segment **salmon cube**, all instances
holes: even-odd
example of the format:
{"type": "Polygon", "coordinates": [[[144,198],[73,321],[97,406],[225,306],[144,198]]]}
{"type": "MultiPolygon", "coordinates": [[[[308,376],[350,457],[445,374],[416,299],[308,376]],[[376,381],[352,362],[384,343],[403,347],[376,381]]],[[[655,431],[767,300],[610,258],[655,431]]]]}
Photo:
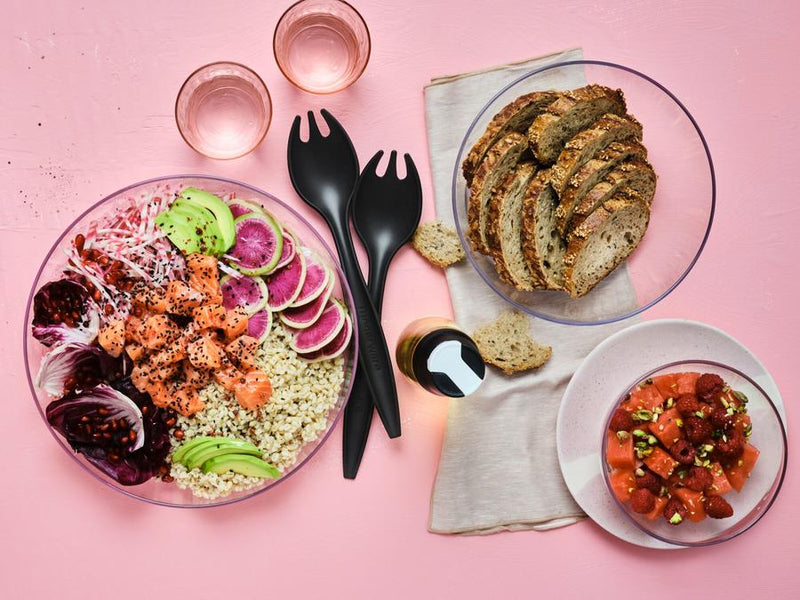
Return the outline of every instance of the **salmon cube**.
{"type": "Polygon", "coordinates": [[[248,335],[241,335],[225,347],[226,354],[231,361],[241,369],[245,371],[253,371],[256,367],[256,354],[258,347],[258,340],[248,335]]]}
{"type": "Polygon", "coordinates": [[[186,345],[182,339],[178,339],[170,344],[165,348],[153,354],[150,359],[151,364],[155,367],[160,367],[179,362],[187,357],[186,345]]]}
{"type": "Polygon", "coordinates": [[[214,304],[222,304],[222,296],[219,281],[218,263],[216,257],[194,253],[187,256],[186,261],[186,267],[189,286],[205,295],[207,302],[214,304]]]}
{"type": "Polygon", "coordinates": [[[191,316],[193,309],[203,304],[205,300],[204,294],[189,286],[186,282],[180,281],[172,281],[167,284],[166,295],[167,305],[170,312],[176,314],[187,316],[191,316]]]}
{"type": "Polygon", "coordinates": [[[248,318],[246,312],[241,307],[237,307],[232,310],[227,311],[224,324],[224,329],[226,338],[231,341],[247,332],[248,328],[248,318]]]}
{"type": "Polygon", "coordinates": [[[141,334],[143,325],[143,321],[139,318],[135,316],[129,316],[125,323],[124,335],[126,343],[133,343],[142,344],[142,339],[141,334]]]}
{"type": "Polygon", "coordinates": [[[222,362],[223,351],[208,337],[201,336],[190,343],[187,347],[188,358],[192,365],[199,369],[217,369],[221,366],[222,362]]]}
{"type": "Polygon", "coordinates": [[[139,344],[135,343],[130,343],[125,345],[125,351],[132,361],[139,362],[144,357],[145,353],[144,347],[139,344]]]}
{"type": "Polygon", "coordinates": [[[98,334],[98,343],[109,355],[115,358],[119,357],[123,352],[125,344],[125,323],[121,320],[117,320],[109,323],[100,330],[98,334]]]}
{"type": "Polygon", "coordinates": [[[167,303],[165,289],[143,285],[138,287],[135,292],[133,298],[134,305],[142,308],[149,312],[160,314],[167,312],[167,303]]]}
{"type": "Polygon", "coordinates": [[[234,391],[237,384],[245,382],[244,374],[234,367],[232,366],[215,371],[213,375],[215,380],[227,391],[234,391]]]}
{"type": "Polygon", "coordinates": [[[238,383],[235,387],[235,398],[242,407],[249,410],[253,410],[265,404],[270,398],[272,394],[272,388],[271,383],[267,375],[260,371],[254,370],[247,373],[244,377],[244,382],[238,383]]]}
{"type": "Polygon", "coordinates": [[[164,347],[176,340],[180,335],[180,331],[176,324],[166,315],[154,315],[145,320],[140,333],[142,345],[149,350],[156,350],[164,347]]]}
{"type": "Polygon", "coordinates": [[[187,416],[191,416],[204,409],[204,403],[199,397],[198,391],[194,388],[185,384],[181,384],[172,392],[171,404],[172,408],[182,415],[187,416]]]}
{"type": "Polygon", "coordinates": [[[186,383],[188,385],[198,389],[204,387],[208,383],[211,378],[211,371],[203,369],[198,369],[192,365],[189,361],[185,361],[182,366],[183,375],[183,379],[186,383]]]}
{"type": "Polygon", "coordinates": [[[218,329],[222,328],[226,318],[226,311],[223,306],[216,304],[208,304],[194,308],[192,314],[194,321],[199,329],[218,329]]]}

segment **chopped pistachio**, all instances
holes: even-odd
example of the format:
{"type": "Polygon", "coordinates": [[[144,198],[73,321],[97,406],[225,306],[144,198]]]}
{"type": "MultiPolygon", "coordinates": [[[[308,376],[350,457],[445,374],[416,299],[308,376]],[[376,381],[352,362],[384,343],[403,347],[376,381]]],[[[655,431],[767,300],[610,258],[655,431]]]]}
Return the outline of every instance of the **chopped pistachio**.
{"type": "Polygon", "coordinates": [[[705,418],[705,413],[702,411],[696,411],[695,414],[697,417],[702,419],[705,418]]]}
{"type": "Polygon", "coordinates": [[[696,456],[695,455],[694,461],[694,465],[698,466],[702,466],[702,462],[700,458],[696,456]]]}
{"type": "Polygon", "coordinates": [[[636,437],[644,437],[647,435],[646,434],[643,430],[639,429],[634,429],[632,432],[632,434],[636,437]]]}
{"type": "Polygon", "coordinates": [[[752,434],[752,423],[745,428],[744,434],[748,439],[752,434]]]}
{"type": "Polygon", "coordinates": [[[641,477],[642,477],[645,475],[645,471],[640,467],[635,470],[635,472],[636,476],[641,477]]]}
{"type": "Polygon", "coordinates": [[[683,420],[680,418],[676,418],[675,420],[675,424],[680,428],[684,427],[683,426],[683,420]]]}
{"type": "Polygon", "coordinates": [[[743,460],[741,459],[739,459],[737,463],[739,467],[743,466],[743,460]]]}
{"type": "Polygon", "coordinates": [[[671,397],[667,399],[666,404],[667,408],[672,408],[674,404],[674,399],[671,397]]]}
{"type": "Polygon", "coordinates": [[[739,391],[735,391],[733,392],[736,397],[742,404],[747,404],[748,400],[747,396],[743,393],[739,391]]]}
{"type": "Polygon", "coordinates": [[[645,382],[648,385],[652,385],[653,383],[653,379],[651,378],[647,378],[645,382]]]}
{"type": "Polygon", "coordinates": [[[680,479],[684,479],[686,475],[686,471],[684,470],[682,470],[678,472],[678,475],[680,479]]]}
{"type": "Polygon", "coordinates": [[[632,419],[640,421],[649,421],[653,418],[653,413],[649,410],[640,408],[632,413],[632,419]]]}
{"type": "Polygon", "coordinates": [[[703,467],[709,467],[710,465],[710,460],[707,459],[703,461],[702,464],[703,467]]]}
{"type": "Polygon", "coordinates": [[[657,444],[658,441],[655,436],[651,435],[647,437],[647,440],[648,444],[653,445],[657,444]]]}
{"type": "Polygon", "coordinates": [[[736,412],[734,408],[730,407],[728,407],[726,411],[726,415],[731,416],[735,414],[736,412]]]}
{"type": "Polygon", "coordinates": [[[721,398],[721,403],[726,409],[729,408],[730,404],[723,398],[721,398]]]}
{"type": "Polygon", "coordinates": [[[664,408],[661,406],[659,406],[655,408],[653,412],[656,414],[661,414],[664,412],[664,408]]]}
{"type": "Polygon", "coordinates": [[[728,440],[726,434],[723,433],[722,436],[722,440],[725,442],[729,441],[728,440]]]}
{"type": "Polygon", "coordinates": [[[621,441],[625,441],[629,439],[630,435],[627,431],[621,430],[616,432],[616,434],[617,438],[621,441]]]}
{"type": "Polygon", "coordinates": [[[703,447],[703,448],[706,452],[710,452],[714,450],[714,446],[710,444],[705,444],[703,447]]]}
{"type": "Polygon", "coordinates": [[[678,512],[677,512],[670,518],[669,522],[672,524],[676,525],[681,523],[683,519],[682,518],[678,512]]]}

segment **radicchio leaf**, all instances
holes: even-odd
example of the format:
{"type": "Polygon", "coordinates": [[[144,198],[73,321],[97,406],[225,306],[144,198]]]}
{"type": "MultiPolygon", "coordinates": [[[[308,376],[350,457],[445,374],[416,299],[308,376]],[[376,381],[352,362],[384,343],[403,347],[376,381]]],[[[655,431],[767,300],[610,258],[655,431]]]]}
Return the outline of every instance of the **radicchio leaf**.
{"type": "Polygon", "coordinates": [[[34,314],[32,326],[34,337],[46,346],[62,343],[78,342],[83,343],[90,343],[96,338],[100,325],[100,317],[86,287],[75,281],[68,279],[62,279],[48,283],[41,287],[34,298],[34,314]]]}
{"type": "Polygon", "coordinates": [[[35,385],[49,394],[58,397],[65,393],[89,388],[103,381],[111,382],[121,379],[130,371],[129,358],[124,355],[117,359],[113,358],[101,348],[83,343],[71,342],[57,346],[43,358],[40,368],[35,380],[35,385]]]}

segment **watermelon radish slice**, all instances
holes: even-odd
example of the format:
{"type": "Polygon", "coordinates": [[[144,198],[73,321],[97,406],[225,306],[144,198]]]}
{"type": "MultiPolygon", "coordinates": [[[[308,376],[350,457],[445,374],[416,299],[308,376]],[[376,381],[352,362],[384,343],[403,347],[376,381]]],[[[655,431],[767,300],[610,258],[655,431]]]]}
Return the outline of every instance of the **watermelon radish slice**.
{"type": "Polygon", "coordinates": [[[265,210],[259,204],[245,200],[236,199],[229,201],[228,205],[234,217],[235,218],[247,214],[255,213],[264,214],[265,210]]]}
{"type": "Polygon", "coordinates": [[[273,312],[281,311],[290,306],[302,289],[306,275],[306,261],[303,253],[295,253],[295,256],[288,265],[276,271],[265,279],[269,291],[268,306],[273,312]]]}
{"type": "Polygon", "coordinates": [[[306,256],[306,278],[304,282],[303,287],[291,306],[295,307],[305,305],[317,298],[324,292],[328,285],[334,278],[332,272],[326,267],[315,257],[311,251],[305,248],[301,248],[301,252],[306,256]]]}
{"type": "Polygon", "coordinates": [[[283,246],[281,256],[275,268],[278,269],[288,265],[294,257],[297,249],[297,243],[295,237],[287,229],[283,228],[282,230],[283,240],[283,246]]]}
{"type": "Polygon", "coordinates": [[[322,314],[314,324],[310,327],[296,331],[290,343],[290,347],[300,354],[313,352],[322,348],[332,341],[343,328],[346,322],[345,313],[340,304],[329,299],[322,314]]]}
{"type": "MultiPolygon", "coordinates": [[[[280,313],[279,317],[284,324],[295,329],[304,329],[314,324],[322,313],[333,290],[333,279],[329,282],[322,294],[310,302],[302,306],[296,307],[289,307],[280,313]]],[[[306,277],[308,277],[308,265],[307,268],[306,277]]]]}
{"type": "Polygon", "coordinates": [[[344,325],[338,334],[327,344],[322,348],[313,352],[303,354],[299,354],[299,356],[310,362],[316,362],[335,358],[341,355],[349,345],[352,336],[353,330],[352,322],[349,316],[344,314],[345,321],[344,325]]]}
{"type": "Polygon", "coordinates": [[[236,276],[226,275],[221,279],[220,283],[223,299],[223,305],[228,311],[238,306],[243,307],[248,315],[253,315],[266,307],[268,300],[268,289],[263,279],[259,277],[251,277],[244,275],[236,276]]]}
{"type": "Polygon", "coordinates": [[[257,339],[258,339],[259,343],[264,341],[269,335],[273,319],[272,313],[269,308],[265,308],[248,317],[248,335],[257,339]]]}
{"type": "Polygon", "coordinates": [[[274,269],[282,253],[283,239],[280,227],[271,215],[249,213],[235,219],[236,233],[236,243],[228,252],[231,266],[245,275],[261,275],[269,273],[274,269]]]}

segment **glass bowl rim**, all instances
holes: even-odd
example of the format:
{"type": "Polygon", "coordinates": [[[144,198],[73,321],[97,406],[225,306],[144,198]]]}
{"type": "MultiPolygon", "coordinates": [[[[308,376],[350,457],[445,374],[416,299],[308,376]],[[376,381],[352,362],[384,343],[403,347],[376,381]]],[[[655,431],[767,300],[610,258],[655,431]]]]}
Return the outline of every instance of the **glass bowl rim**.
{"type": "Polygon", "coordinates": [[[703,359],[685,359],[664,364],[647,372],[636,379],[629,385],[625,389],[610,407],[601,433],[602,437],[600,459],[600,467],[606,490],[627,520],[632,523],[635,527],[651,537],[667,544],[684,547],[702,547],[711,546],[731,540],[746,532],[762,519],[776,501],[785,479],[788,461],[788,441],[785,424],[781,415],[769,394],[748,375],[739,369],[718,361],[703,359]],[[741,377],[754,387],[766,401],[778,423],[781,432],[782,450],[782,468],[772,483],[773,487],[777,483],[774,492],[766,505],[746,527],[734,533],[727,534],[723,533],[721,538],[696,542],[690,542],[672,539],[657,534],[645,527],[632,516],[626,506],[614,495],[609,479],[609,470],[605,459],[608,440],[606,433],[612,417],[619,405],[619,399],[623,397],[641,382],[656,373],[666,369],[674,368],[688,364],[695,364],[706,365],[728,371],[741,377]]]}
{"type": "Polygon", "coordinates": [[[453,171],[451,187],[451,203],[456,229],[467,258],[472,267],[489,287],[504,300],[523,312],[542,319],[559,324],[577,326],[590,326],[614,323],[633,317],[649,309],[668,296],[686,277],[693,268],[703,251],[709,237],[715,213],[716,201],[716,176],[710,151],[705,137],[693,116],[682,102],[666,87],[651,77],[633,68],[607,61],[584,59],[578,60],[562,61],[534,69],[523,74],[501,88],[476,114],[466,132],[459,147],[453,171]],[[458,218],[458,208],[460,201],[457,195],[457,189],[460,173],[460,159],[464,154],[468,140],[480,119],[492,105],[508,90],[525,80],[545,71],[576,65],[591,65],[618,69],[637,76],[653,84],[673,100],[690,121],[702,144],[708,162],[711,185],[711,202],[706,229],[702,240],[694,256],[685,269],[671,285],[654,299],[631,311],[611,317],[590,321],[577,321],[544,314],[527,305],[515,301],[499,289],[486,275],[476,262],[458,218]]]}
{"type": "Polygon", "coordinates": [[[309,0],[297,0],[286,9],[276,23],[273,35],[273,40],[272,45],[274,58],[279,69],[284,77],[291,85],[300,90],[307,93],[321,96],[334,94],[344,90],[351,86],[362,76],[368,65],[371,57],[372,43],[370,30],[364,18],[358,10],[351,4],[345,0],[333,0],[347,6],[362,23],[367,36],[367,54],[362,67],[350,83],[342,88],[328,91],[312,91],[302,86],[292,77],[287,73],[278,55],[277,46],[277,36],[278,28],[288,13],[298,5],[306,2],[309,0]]]}
{"type": "Polygon", "coordinates": [[[95,469],[81,461],[79,457],[48,422],[34,383],[28,358],[31,309],[40,278],[51,258],[69,232],[85,218],[107,202],[136,188],[181,179],[202,179],[240,186],[257,194],[265,196],[287,211],[312,233],[330,258],[349,306],[355,306],[347,281],[332,249],[307,219],[286,203],[275,196],[254,186],[238,180],[219,176],[198,174],[179,174],[154,177],[131,184],[103,197],[79,214],[61,233],[48,251],[34,277],[25,309],[25,317],[23,325],[23,355],[26,376],[33,400],[45,426],[61,448],[75,463],[96,480],[119,493],[145,503],[174,508],[195,509],[213,508],[237,503],[254,497],[278,485],[295,474],[316,454],[329,438],[341,418],[353,387],[358,360],[358,326],[356,320],[352,320],[353,331],[351,336],[352,374],[346,390],[342,390],[344,401],[327,430],[318,440],[316,445],[301,462],[295,464],[290,472],[257,489],[251,490],[236,498],[223,498],[203,504],[191,504],[171,502],[145,497],[133,492],[139,486],[124,486],[109,478],[105,478],[95,469]]]}
{"type": "Polygon", "coordinates": [[[186,77],[179,90],[175,100],[174,111],[175,123],[179,133],[186,144],[196,152],[202,156],[214,160],[233,160],[247,155],[254,151],[263,141],[270,129],[273,115],[273,108],[271,96],[268,87],[262,77],[254,70],[246,65],[236,61],[218,60],[202,65],[194,70],[186,77]],[[222,65],[227,65],[240,68],[252,74],[263,89],[266,96],[266,105],[268,108],[268,115],[264,132],[258,140],[253,145],[250,149],[234,156],[218,157],[213,157],[208,155],[200,150],[188,140],[181,127],[178,115],[178,104],[186,86],[193,77],[205,69],[222,65]]]}

